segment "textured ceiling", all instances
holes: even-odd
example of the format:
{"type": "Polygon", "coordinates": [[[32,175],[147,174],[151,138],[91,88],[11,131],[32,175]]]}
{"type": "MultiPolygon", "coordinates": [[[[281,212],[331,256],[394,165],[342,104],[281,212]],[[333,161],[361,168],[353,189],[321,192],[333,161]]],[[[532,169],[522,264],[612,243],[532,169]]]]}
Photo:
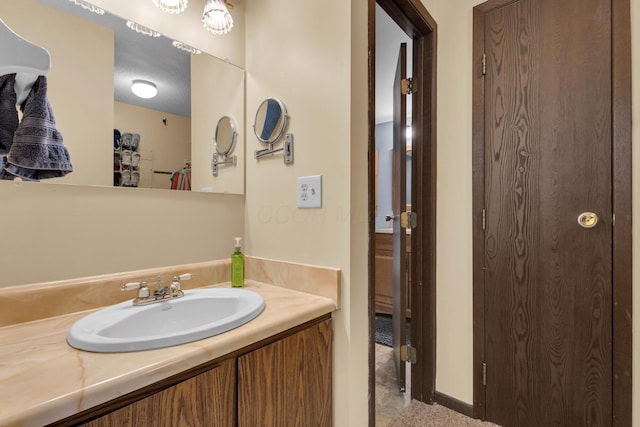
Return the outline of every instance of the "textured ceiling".
{"type": "Polygon", "coordinates": [[[191,117],[190,84],[190,54],[172,46],[172,40],[163,36],[155,38],[138,33],[126,27],[126,21],[107,12],[103,15],[98,15],[87,11],[67,0],[39,0],[41,2],[113,29],[115,36],[115,53],[114,100],[143,107],[188,117],[191,117]],[[138,79],[148,80],[156,84],[159,94],[151,99],[142,99],[135,96],[130,89],[132,81],[138,79]]]}

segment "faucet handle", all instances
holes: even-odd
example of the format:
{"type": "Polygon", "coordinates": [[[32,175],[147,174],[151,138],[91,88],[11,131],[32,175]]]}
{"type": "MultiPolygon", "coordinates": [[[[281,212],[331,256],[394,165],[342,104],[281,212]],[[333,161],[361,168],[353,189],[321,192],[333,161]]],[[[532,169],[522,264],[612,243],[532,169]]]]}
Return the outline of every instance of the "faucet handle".
{"type": "Polygon", "coordinates": [[[121,287],[121,291],[129,291],[138,289],[137,298],[145,298],[149,297],[150,293],[146,282],[142,281],[143,282],[132,282],[126,283],[121,287]]]}
{"type": "Polygon", "coordinates": [[[188,280],[192,278],[192,274],[190,273],[184,273],[184,274],[177,276],[173,277],[171,286],[172,292],[176,292],[180,291],[181,287],[180,281],[183,280],[188,280]]]}
{"type": "Polygon", "coordinates": [[[138,289],[144,287],[146,287],[146,282],[128,282],[130,283],[126,283],[121,287],[121,291],[129,291],[138,289]]]}

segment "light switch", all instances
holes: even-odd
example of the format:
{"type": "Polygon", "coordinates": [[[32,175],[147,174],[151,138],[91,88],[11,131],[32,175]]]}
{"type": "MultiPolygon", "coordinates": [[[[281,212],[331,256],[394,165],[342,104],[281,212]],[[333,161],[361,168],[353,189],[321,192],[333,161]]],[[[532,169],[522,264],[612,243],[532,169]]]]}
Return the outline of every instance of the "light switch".
{"type": "Polygon", "coordinates": [[[322,208],[322,175],[316,175],[314,176],[298,177],[297,182],[297,208],[322,208]]]}

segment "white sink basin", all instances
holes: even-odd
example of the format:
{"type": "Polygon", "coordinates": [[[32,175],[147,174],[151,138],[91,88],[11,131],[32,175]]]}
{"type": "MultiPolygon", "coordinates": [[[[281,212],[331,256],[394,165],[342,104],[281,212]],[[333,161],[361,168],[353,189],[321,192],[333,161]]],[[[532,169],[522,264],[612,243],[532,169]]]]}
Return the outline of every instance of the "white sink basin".
{"type": "Polygon", "coordinates": [[[67,340],[72,347],[93,352],[127,352],[160,348],[187,343],[220,334],[245,324],[260,314],[264,307],[264,298],[257,293],[245,289],[229,288],[207,288],[184,291],[183,297],[143,306],[134,306],[131,300],[108,307],[88,315],[72,325],[68,333],[67,340]]]}

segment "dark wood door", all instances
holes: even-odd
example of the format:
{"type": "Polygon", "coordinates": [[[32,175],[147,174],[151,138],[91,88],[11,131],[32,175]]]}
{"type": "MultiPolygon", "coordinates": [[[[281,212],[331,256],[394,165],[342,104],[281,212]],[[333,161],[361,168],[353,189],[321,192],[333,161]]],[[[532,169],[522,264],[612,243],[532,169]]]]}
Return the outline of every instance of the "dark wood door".
{"type": "Polygon", "coordinates": [[[406,367],[401,355],[403,347],[406,343],[406,318],[407,304],[406,279],[407,275],[406,252],[406,230],[401,227],[401,213],[406,210],[406,96],[402,90],[402,81],[406,79],[407,69],[407,44],[401,42],[393,88],[393,145],[392,168],[392,191],[393,231],[392,258],[393,296],[392,302],[393,340],[394,357],[398,381],[399,390],[404,392],[406,388],[406,367]]]}
{"type": "Polygon", "coordinates": [[[522,0],[503,3],[485,15],[483,36],[486,58],[484,89],[484,200],[486,215],[484,238],[484,341],[486,372],[485,401],[487,419],[504,426],[605,426],[611,424],[612,242],[611,43],[611,0],[522,0]],[[594,228],[583,228],[577,219],[582,212],[594,212],[600,218],[594,228]]]}

